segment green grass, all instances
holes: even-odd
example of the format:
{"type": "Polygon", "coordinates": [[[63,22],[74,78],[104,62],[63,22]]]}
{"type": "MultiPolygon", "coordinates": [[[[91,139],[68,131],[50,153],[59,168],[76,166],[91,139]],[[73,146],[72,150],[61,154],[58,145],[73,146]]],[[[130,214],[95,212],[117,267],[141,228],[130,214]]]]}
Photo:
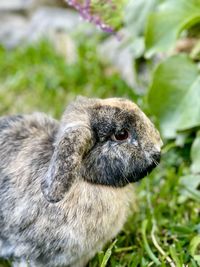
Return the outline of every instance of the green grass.
{"type": "MultiPolygon", "coordinates": [[[[89,267],[105,266],[132,267],[140,267],[155,266],[198,267],[197,257],[200,253],[199,249],[195,242],[200,231],[200,204],[198,199],[192,198],[186,198],[183,202],[180,198],[184,192],[180,182],[183,175],[188,173],[190,161],[189,156],[190,143],[181,149],[176,148],[167,149],[168,145],[165,150],[160,166],[147,178],[136,185],[137,203],[134,203],[134,210],[121,233],[101,252],[89,263],[89,267]]],[[[62,57],[56,54],[53,48],[47,41],[41,42],[36,45],[11,51],[0,48],[0,115],[7,114],[29,112],[36,110],[44,111],[56,117],[60,116],[68,102],[73,99],[79,94],[94,97],[124,96],[138,102],[142,102],[121,79],[118,73],[109,66],[100,63],[95,50],[95,39],[85,42],[81,42],[78,51],[79,55],[77,63],[69,66],[62,57]]],[[[7,267],[7,263],[1,261],[0,267],[7,267]]]]}
{"type": "Polygon", "coordinates": [[[118,96],[125,95],[130,98],[134,98],[134,93],[120,78],[119,74],[113,69],[100,63],[97,59],[94,47],[93,41],[84,44],[80,44],[78,51],[79,55],[77,63],[69,66],[63,58],[55,53],[53,48],[46,40],[36,45],[25,48],[20,48],[14,51],[6,51],[0,47],[0,113],[29,112],[35,109],[51,113],[56,116],[60,115],[68,102],[73,99],[79,94],[87,96],[100,97],[118,96]]]}

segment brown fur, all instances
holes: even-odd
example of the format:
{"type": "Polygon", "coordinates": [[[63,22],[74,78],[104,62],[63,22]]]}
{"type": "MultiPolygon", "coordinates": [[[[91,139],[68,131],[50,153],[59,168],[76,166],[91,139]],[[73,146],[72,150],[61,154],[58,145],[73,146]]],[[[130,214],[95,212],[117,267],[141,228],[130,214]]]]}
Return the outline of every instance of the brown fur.
{"type": "Polygon", "coordinates": [[[31,115],[13,116],[0,118],[0,256],[14,259],[14,266],[21,266],[27,262],[33,267],[60,267],[64,266],[77,267],[83,267],[107,241],[111,240],[120,230],[126,220],[131,202],[133,202],[134,195],[131,183],[143,177],[156,166],[162,143],[158,132],[150,121],[134,103],[124,99],[95,99],[79,98],[68,106],[60,122],[52,119],[41,113],[35,113],[31,115]],[[121,142],[113,141],[112,136],[125,127],[130,133],[130,138],[121,142]]]}

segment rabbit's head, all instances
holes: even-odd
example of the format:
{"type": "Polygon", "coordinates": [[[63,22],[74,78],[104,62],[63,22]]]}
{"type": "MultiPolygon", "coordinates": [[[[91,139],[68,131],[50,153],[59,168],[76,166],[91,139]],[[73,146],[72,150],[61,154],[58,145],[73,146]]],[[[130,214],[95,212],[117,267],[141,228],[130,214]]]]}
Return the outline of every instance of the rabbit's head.
{"type": "Polygon", "coordinates": [[[55,149],[47,172],[42,183],[42,190],[48,201],[53,202],[60,201],[75,180],[83,179],[91,183],[116,187],[121,187],[138,180],[147,175],[158,164],[160,157],[160,151],[162,143],[159,133],[151,122],[137,106],[137,105],[128,100],[116,98],[102,100],[100,99],[90,99],[78,97],[76,101],[69,105],[65,112],[61,121],[61,125],[58,133],[55,145],[55,149]]]}

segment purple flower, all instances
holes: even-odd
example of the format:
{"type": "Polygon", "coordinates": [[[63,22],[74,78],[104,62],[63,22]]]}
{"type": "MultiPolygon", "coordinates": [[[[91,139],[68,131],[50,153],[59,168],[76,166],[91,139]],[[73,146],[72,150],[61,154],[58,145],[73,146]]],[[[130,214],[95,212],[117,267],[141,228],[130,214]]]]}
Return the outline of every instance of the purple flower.
{"type": "MultiPolygon", "coordinates": [[[[90,22],[91,22],[98,26],[104,31],[110,33],[115,33],[115,31],[113,27],[107,24],[104,20],[100,15],[93,12],[92,11],[92,5],[91,0],[84,0],[80,1],[76,0],[67,0],[67,1],[69,5],[74,7],[80,14],[82,17],[90,22]]],[[[114,5],[112,0],[107,0],[107,1],[112,9],[114,10],[115,9],[115,5],[114,5]]]]}

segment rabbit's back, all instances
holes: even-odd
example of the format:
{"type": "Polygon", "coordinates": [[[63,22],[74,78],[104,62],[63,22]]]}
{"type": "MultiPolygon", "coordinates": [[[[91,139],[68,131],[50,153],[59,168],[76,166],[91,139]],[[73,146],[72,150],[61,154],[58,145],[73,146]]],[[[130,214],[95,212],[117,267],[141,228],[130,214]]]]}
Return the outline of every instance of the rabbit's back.
{"type": "Polygon", "coordinates": [[[0,181],[1,185],[0,187],[2,191],[6,182],[11,181],[13,188],[15,185],[18,189],[22,183],[25,191],[26,187],[23,183],[28,184],[28,175],[25,181],[19,178],[21,175],[25,177],[24,172],[30,172],[30,174],[35,174],[47,165],[51,156],[53,152],[53,144],[55,136],[57,131],[58,125],[57,121],[50,118],[43,114],[39,113],[33,113],[35,114],[22,116],[20,115],[0,118],[0,170],[1,174],[0,181]],[[7,176],[7,179],[3,178],[7,176]]]}
{"type": "Polygon", "coordinates": [[[20,240],[24,238],[24,232],[37,218],[40,207],[39,203],[42,198],[42,194],[40,188],[42,173],[46,171],[48,163],[53,152],[53,141],[58,125],[56,121],[40,113],[33,113],[35,114],[22,116],[20,115],[4,117],[0,118],[0,256],[14,256],[13,253],[16,254],[16,246],[21,247],[20,240]]]}

